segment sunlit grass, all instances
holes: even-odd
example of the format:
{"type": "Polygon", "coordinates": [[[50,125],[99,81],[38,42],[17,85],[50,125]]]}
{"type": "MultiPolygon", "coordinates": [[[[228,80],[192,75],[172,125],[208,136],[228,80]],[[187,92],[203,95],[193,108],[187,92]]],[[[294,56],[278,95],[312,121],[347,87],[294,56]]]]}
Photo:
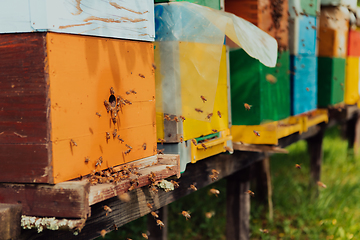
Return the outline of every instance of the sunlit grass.
{"type": "MultiPolygon", "coordinates": [[[[321,181],[326,184],[327,188],[321,188],[317,199],[311,193],[309,187],[309,158],[307,152],[307,146],[305,141],[300,141],[288,147],[289,155],[272,155],[271,160],[271,168],[273,191],[274,217],[273,222],[268,219],[266,206],[251,200],[251,217],[250,221],[251,231],[251,239],[299,239],[303,240],[342,239],[360,239],[360,190],[358,186],[360,181],[360,159],[356,159],[349,153],[346,141],[341,139],[337,127],[327,131],[323,143],[324,158],[322,168],[321,181]],[[269,230],[268,234],[259,232],[260,228],[269,230]],[[301,164],[301,169],[295,168],[295,164],[301,164]]],[[[226,181],[222,180],[214,184],[199,190],[169,205],[168,239],[172,240],[189,239],[225,239],[226,219],[226,208],[225,204],[226,188],[226,181]],[[207,194],[210,188],[219,189],[221,193],[218,198],[207,194]],[[189,211],[192,217],[188,222],[180,213],[184,210],[189,211]],[[210,219],[204,215],[208,212],[215,214],[210,219]]],[[[107,235],[106,239],[143,239],[140,232],[146,232],[146,217],[137,220],[122,227],[116,232],[107,235]]]]}

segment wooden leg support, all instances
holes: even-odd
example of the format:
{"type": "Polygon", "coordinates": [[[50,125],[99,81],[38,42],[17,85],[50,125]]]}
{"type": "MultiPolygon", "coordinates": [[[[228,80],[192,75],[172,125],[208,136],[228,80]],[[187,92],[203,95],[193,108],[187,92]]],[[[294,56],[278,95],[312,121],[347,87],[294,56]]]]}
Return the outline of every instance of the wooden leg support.
{"type": "Polygon", "coordinates": [[[321,169],[322,160],[323,156],[322,145],[325,128],[322,128],[316,135],[312,137],[307,139],[308,149],[308,150],[310,157],[310,186],[316,186],[318,181],[320,181],[321,169]]]}
{"type": "Polygon", "coordinates": [[[269,154],[267,154],[263,161],[260,161],[254,164],[255,169],[254,173],[256,182],[256,192],[255,190],[256,195],[255,196],[257,200],[261,203],[267,204],[268,206],[269,219],[272,220],[273,218],[273,212],[272,191],[271,179],[270,168],[270,159],[268,155],[269,154]]]}
{"type": "Polygon", "coordinates": [[[168,207],[167,205],[157,210],[159,211],[156,211],[159,217],[158,220],[162,221],[164,223],[164,227],[161,227],[161,230],[159,224],[158,226],[155,218],[150,214],[148,214],[147,221],[147,225],[149,233],[150,231],[149,239],[152,240],[165,240],[167,239],[167,235],[168,215],[168,207]]]}
{"type": "Polygon", "coordinates": [[[346,133],[348,141],[348,145],[350,149],[353,149],[355,157],[360,155],[360,116],[359,114],[355,114],[355,116],[351,119],[346,122],[346,133]]]}
{"type": "Polygon", "coordinates": [[[227,197],[226,201],[227,207],[227,219],[226,240],[248,240],[250,231],[249,228],[250,206],[250,195],[246,192],[250,187],[250,167],[248,167],[235,173],[227,178],[227,197]]]}
{"type": "Polygon", "coordinates": [[[21,222],[22,206],[19,204],[0,204],[0,240],[18,239],[19,236],[21,231],[21,222]]]}

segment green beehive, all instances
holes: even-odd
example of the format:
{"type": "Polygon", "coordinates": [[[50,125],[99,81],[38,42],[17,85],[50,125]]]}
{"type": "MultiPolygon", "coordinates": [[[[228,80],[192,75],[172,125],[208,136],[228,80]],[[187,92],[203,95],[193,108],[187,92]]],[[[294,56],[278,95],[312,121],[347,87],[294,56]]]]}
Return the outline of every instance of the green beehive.
{"type": "Polygon", "coordinates": [[[275,121],[287,118],[290,114],[290,80],[289,71],[290,59],[289,50],[278,55],[278,59],[276,67],[272,68],[267,67],[255,59],[251,57],[241,49],[230,52],[230,73],[231,91],[232,125],[258,125],[267,121],[275,121]],[[245,103],[253,106],[248,111],[244,106],[245,103]]]}
{"type": "Polygon", "coordinates": [[[173,2],[178,2],[185,1],[193,3],[200,5],[209,7],[214,9],[221,10],[220,0],[154,0],[155,3],[173,2]]]}
{"type": "Polygon", "coordinates": [[[343,58],[318,57],[318,107],[328,107],[329,105],[333,105],[344,101],[344,92],[345,72],[346,60],[347,59],[343,58]]]}

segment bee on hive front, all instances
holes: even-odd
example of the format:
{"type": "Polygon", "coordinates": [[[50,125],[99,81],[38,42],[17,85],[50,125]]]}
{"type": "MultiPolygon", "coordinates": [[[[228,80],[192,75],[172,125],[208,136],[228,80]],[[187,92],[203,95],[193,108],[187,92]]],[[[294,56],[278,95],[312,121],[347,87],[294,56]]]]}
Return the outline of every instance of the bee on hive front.
{"type": "Polygon", "coordinates": [[[185,121],[185,117],[181,116],[178,117],[183,121],[185,121]]]}
{"type": "Polygon", "coordinates": [[[77,146],[77,144],[72,138],[70,141],[70,145],[73,146],[77,146]]]}
{"type": "Polygon", "coordinates": [[[196,145],[197,147],[197,143],[196,139],[193,139],[191,140],[195,147],[196,145]]]}
{"type": "Polygon", "coordinates": [[[206,151],[207,147],[203,142],[201,145],[206,151]]]}
{"type": "Polygon", "coordinates": [[[103,206],[105,207],[103,207],[106,212],[106,216],[109,215],[107,214],[112,212],[112,209],[106,205],[103,206]]]}
{"type": "Polygon", "coordinates": [[[96,111],[96,115],[100,117],[101,117],[101,114],[97,112],[96,111]]]}
{"type": "Polygon", "coordinates": [[[201,109],[197,108],[195,108],[195,111],[200,113],[204,113],[203,112],[201,109]]]}
{"type": "Polygon", "coordinates": [[[110,94],[113,95],[115,94],[114,88],[112,86],[110,89],[110,94]]]}
{"type": "Polygon", "coordinates": [[[254,130],[253,129],[254,134],[259,137],[260,137],[260,133],[258,131],[254,130]]]}
{"type": "Polygon", "coordinates": [[[197,188],[193,185],[195,184],[191,184],[190,186],[190,190],[191,188],[192,190],[197,191],[197,188]]]}
{"type": "Polygon", "coordinates": [[[218,116],[221,118],[222,116],[220,111],[217,111],[218,116]]]}
{"type": "Polygon", "coordinates": [[[164,139],[159,138],[158,141],[161,142],[162,146],[165,141],[166,143],[166,140],[164,139]]]}
{"type": "Polygon", "coordinates": [[[213,113],[211,113],[207,115],[207,119],[210,120],[210,119],[213,115],[213,113]]]}
{"type": "Polygon", "coordinates": [[[200,97],[204,103],[208,100],[203,96],[201,95],[200,97]]]}
{"type": "Polygon", "coordinates": [[[107,141],[110,140],[110,133],[108,132],[106,132],[106,139],[107,141]]]}
{"type": "Polygon", "coordinates": [[[147,234],[143,233],[142,234],[143,238],[148,239],[148,238],[147,234]]]}

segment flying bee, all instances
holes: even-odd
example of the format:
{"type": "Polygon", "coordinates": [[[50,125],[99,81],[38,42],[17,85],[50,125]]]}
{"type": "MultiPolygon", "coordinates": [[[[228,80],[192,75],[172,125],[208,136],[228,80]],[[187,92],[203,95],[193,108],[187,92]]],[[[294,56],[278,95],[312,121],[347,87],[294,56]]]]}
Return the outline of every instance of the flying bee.
{"type": "Polygon", "coordinates": [[[98,160],[97,158],[97,160],[95,166],[95,167],[100,166],[101,166],[101,165],[103,161],[103,159],[101,155],[98,160]]]}
{"type": "Polygon", "coordinates": [[[165,120],[170,121],[171,121],[171,119],[169,115],[165,115],[164,118],[165,120]]]}
{"type": "Polygon", "coordinates": [[[220,111],[217,111],[218,116],[221,118],[222,116],[220,111]]]}
{"type": "Polygon", "coordinates": [[[270,232],[266,229],[259,229],[259,231],[266,234],[270,232]]]}
{"type": "Polygon", "coordinates": [[[252,190],[248,190],[244,193],[246,193],[253,197],[255,195],[254,192],[250,191],[252,190]]]}
{"type": "Polygon", "coordinates": [[[106,216],[109,215],[107,214],[112,212],[112,209],[106,205],[103,206],[105,207],[103,207],[106,212],[106,216]]]}
{"type": "Polygon", "coordinates": [[[157,154],[165,154],[163,153],[164,149],[158,149],[157,152],[157,154]]]}
{"type": "Polygon", "coordinates": [[[158,193],[158,190],[155,188],[157,187],[151,186],[150,190],[154,193],[158,193]]]}
{"type": "Polygon", "coordinates": [[[195,184],[191,184],[190,186],[190,190],[191,188],[192,190],[197,191],[197,188],[193,185],[195,184]]]}
{"type": "Polygon", "coordinates": [[[110,138],[110,133],[108,132],[106,132],[106,140],[108,141],[110,138]]]}
{"type": "Polygon", "coordinates": [[[156,213],[152,211],[151,214],[154,218],[159,218],[159,217],[156,213]]]}
{"type": "Polygon", "coordinates": [[[205,144],[203,142],[201,145],[206,151],[207,148],[205,144]]]}
{"type": "Polygon", "coordinates": [[[152,205],[149,203],[147,203],[147,207],[151,209],[152,209],[152,205]]]}
{"type": "Polygon", "coordinates": [[[146,144],[145,142],[142,146],[144,151],[145,149],[146,151],[146,144]]]}
{"type": "Polygon", "coordinates": [[[254,134],[259,137],[260,137],[260,133],[258,131],[254,130],[253,129],[254,134]]]}
{"type": "Polygon", "coordinates": [[[311,28],[315,30],[317,29],[316,26],[312,26],[311,28]]]}
{"type": "Polygon", "coordinates": [[[107,232],[104,228],[102,231],[101,229],[100,235],[104,238],[107,233],[107,232]]]}
{"type": "Polygon", "coordinates": [[[134,90],[130,90],[131,93],[136,94],[138,93],[134,90]]]}
{"type": "Polygon", "coordinates": [[[210,119],[213,115],[213,113],[211,113],[207,115],[207,119],[210,120],[210,119]]]}
{"type": "Polygon", "coordinates": [[[100,117],[101,117],[101,114],[97,112],[96,111],[96,115],[100,117]]]}
{"type": "Polygon", "coordinates": [[[197,146],[197,142],[196,139],[193,139],[191,140],[194,145],[197,146]]]}
{"type": "Polygon", "coordinates": [[[208,100],[203,96],[201,95],[200,97],[204,103],[208,100]]]}
{"type": "Polygon", "coordinates": [[[145,78],[145,76],[141,74],[138,75],[142,78],[145,78]]]}
{"type": "Polygon", "coordinates": [[[143,233],[142,232],[142,237],[146,239],[148,239],[148,238],[147,234],[143,233]]]}
{"type": "Polygon", "coordinates": [[[89,157],[85,157],[85,163],[88,163],[90,161],[89,157]]]}
{"type": "Polygon", "coordinates": [[[320,181],[319,182],[318,180],[317,185],[323,188],[327,188],[327,186],[323,183],[320,181]]]}
{"type": "Polygon", "coordinates": [[[125,142],[124,141],[120,136],[119,134],[117,138],[119,139],[117,140],[120,140],[121,142],[125,142]]]}
{"type": "Polygon", "coordinates": [[[309,91],[310,90],[307,86],[306,89],[306,91],[309,91]]]}
{"type": "Polygon", "coordinates": [[[72,138],[70,141],[70,145],[73,146],[77,146],[77,144],[72,138]]]}
{"type": "Polygon", "coordinates": [[[203,112],[201,109],[197,108],[195,108],[195,111],[200,113],[204,113],[203,112]]]}
{"type": "Polygon", "coordinates": [[[301,169],[301,166],[299,164],[295,164],[295,167],[299,169],[301,169]]]}
{"type": "Polygon", "coordinates": [[[115,94],[114,88],[112,86],[110,89],[110,94],[113,95],[115,94]]]}
{"type": "Polygon", "coordinates": [[[167,169],[172,170],[173,170],[173,168],[169,166],[166,166],[167,169]]]}
{"type": "Polygon", "coordinates": [[[162,143],[161,144],[162,146],[165,141],[166,143],[166,140],[164,139],[159,138],[158,141],[162,143]]]}
{"type": "Polygon", "coordinates": [[[252,106],[253,105],[250,105],[246,103],[244,103],[244,106],[246,110],[250,110],[252,106]]]}
{"type": "Polygon", "coordinates": [[[182,143],[184,139],[182,138],[184,137],[180,136],[180,142],[182,143]]]}
{"type": "Polygon", "coordinates": [[[220,193],[220,191],[216,189],[213,188],[209,190],[210,193],[215,195],[217,198],[220,193]]]}
{"type": "Polygon", "coordinates": [[[191,218],[190,214],[186,211],[182,211],[182,213],[181,213],[186,219],[187,220],[191,218]]]}
{"type": "Polygon", "coordinates": [[[116,224],[115,224],[113,224],[114,230],[116,230],[117,232],[118,228],[116,224]]]}
{"type": "Polygon", "coordinates": [[[219,175],[219,171],[218,171],[214,169],[212,169],[211,172],[216,175],[219,175]]]}
{"type": "Polygon", "coordinates": [[[178,117],[183,121],[185,121],[185,117],[181,116],[178,117]]]}
{"type": "Polygon", "coordinates": [[[114,129],[113,133],[113,137],[114,139],[117,135],[117,129],[114,129]]]}
{"type": "Polygon", "coordinates": [[[165,226],[163,222],[160,220],[156,220],[157,225],[161,228],[160,229],[165,226]]]}

